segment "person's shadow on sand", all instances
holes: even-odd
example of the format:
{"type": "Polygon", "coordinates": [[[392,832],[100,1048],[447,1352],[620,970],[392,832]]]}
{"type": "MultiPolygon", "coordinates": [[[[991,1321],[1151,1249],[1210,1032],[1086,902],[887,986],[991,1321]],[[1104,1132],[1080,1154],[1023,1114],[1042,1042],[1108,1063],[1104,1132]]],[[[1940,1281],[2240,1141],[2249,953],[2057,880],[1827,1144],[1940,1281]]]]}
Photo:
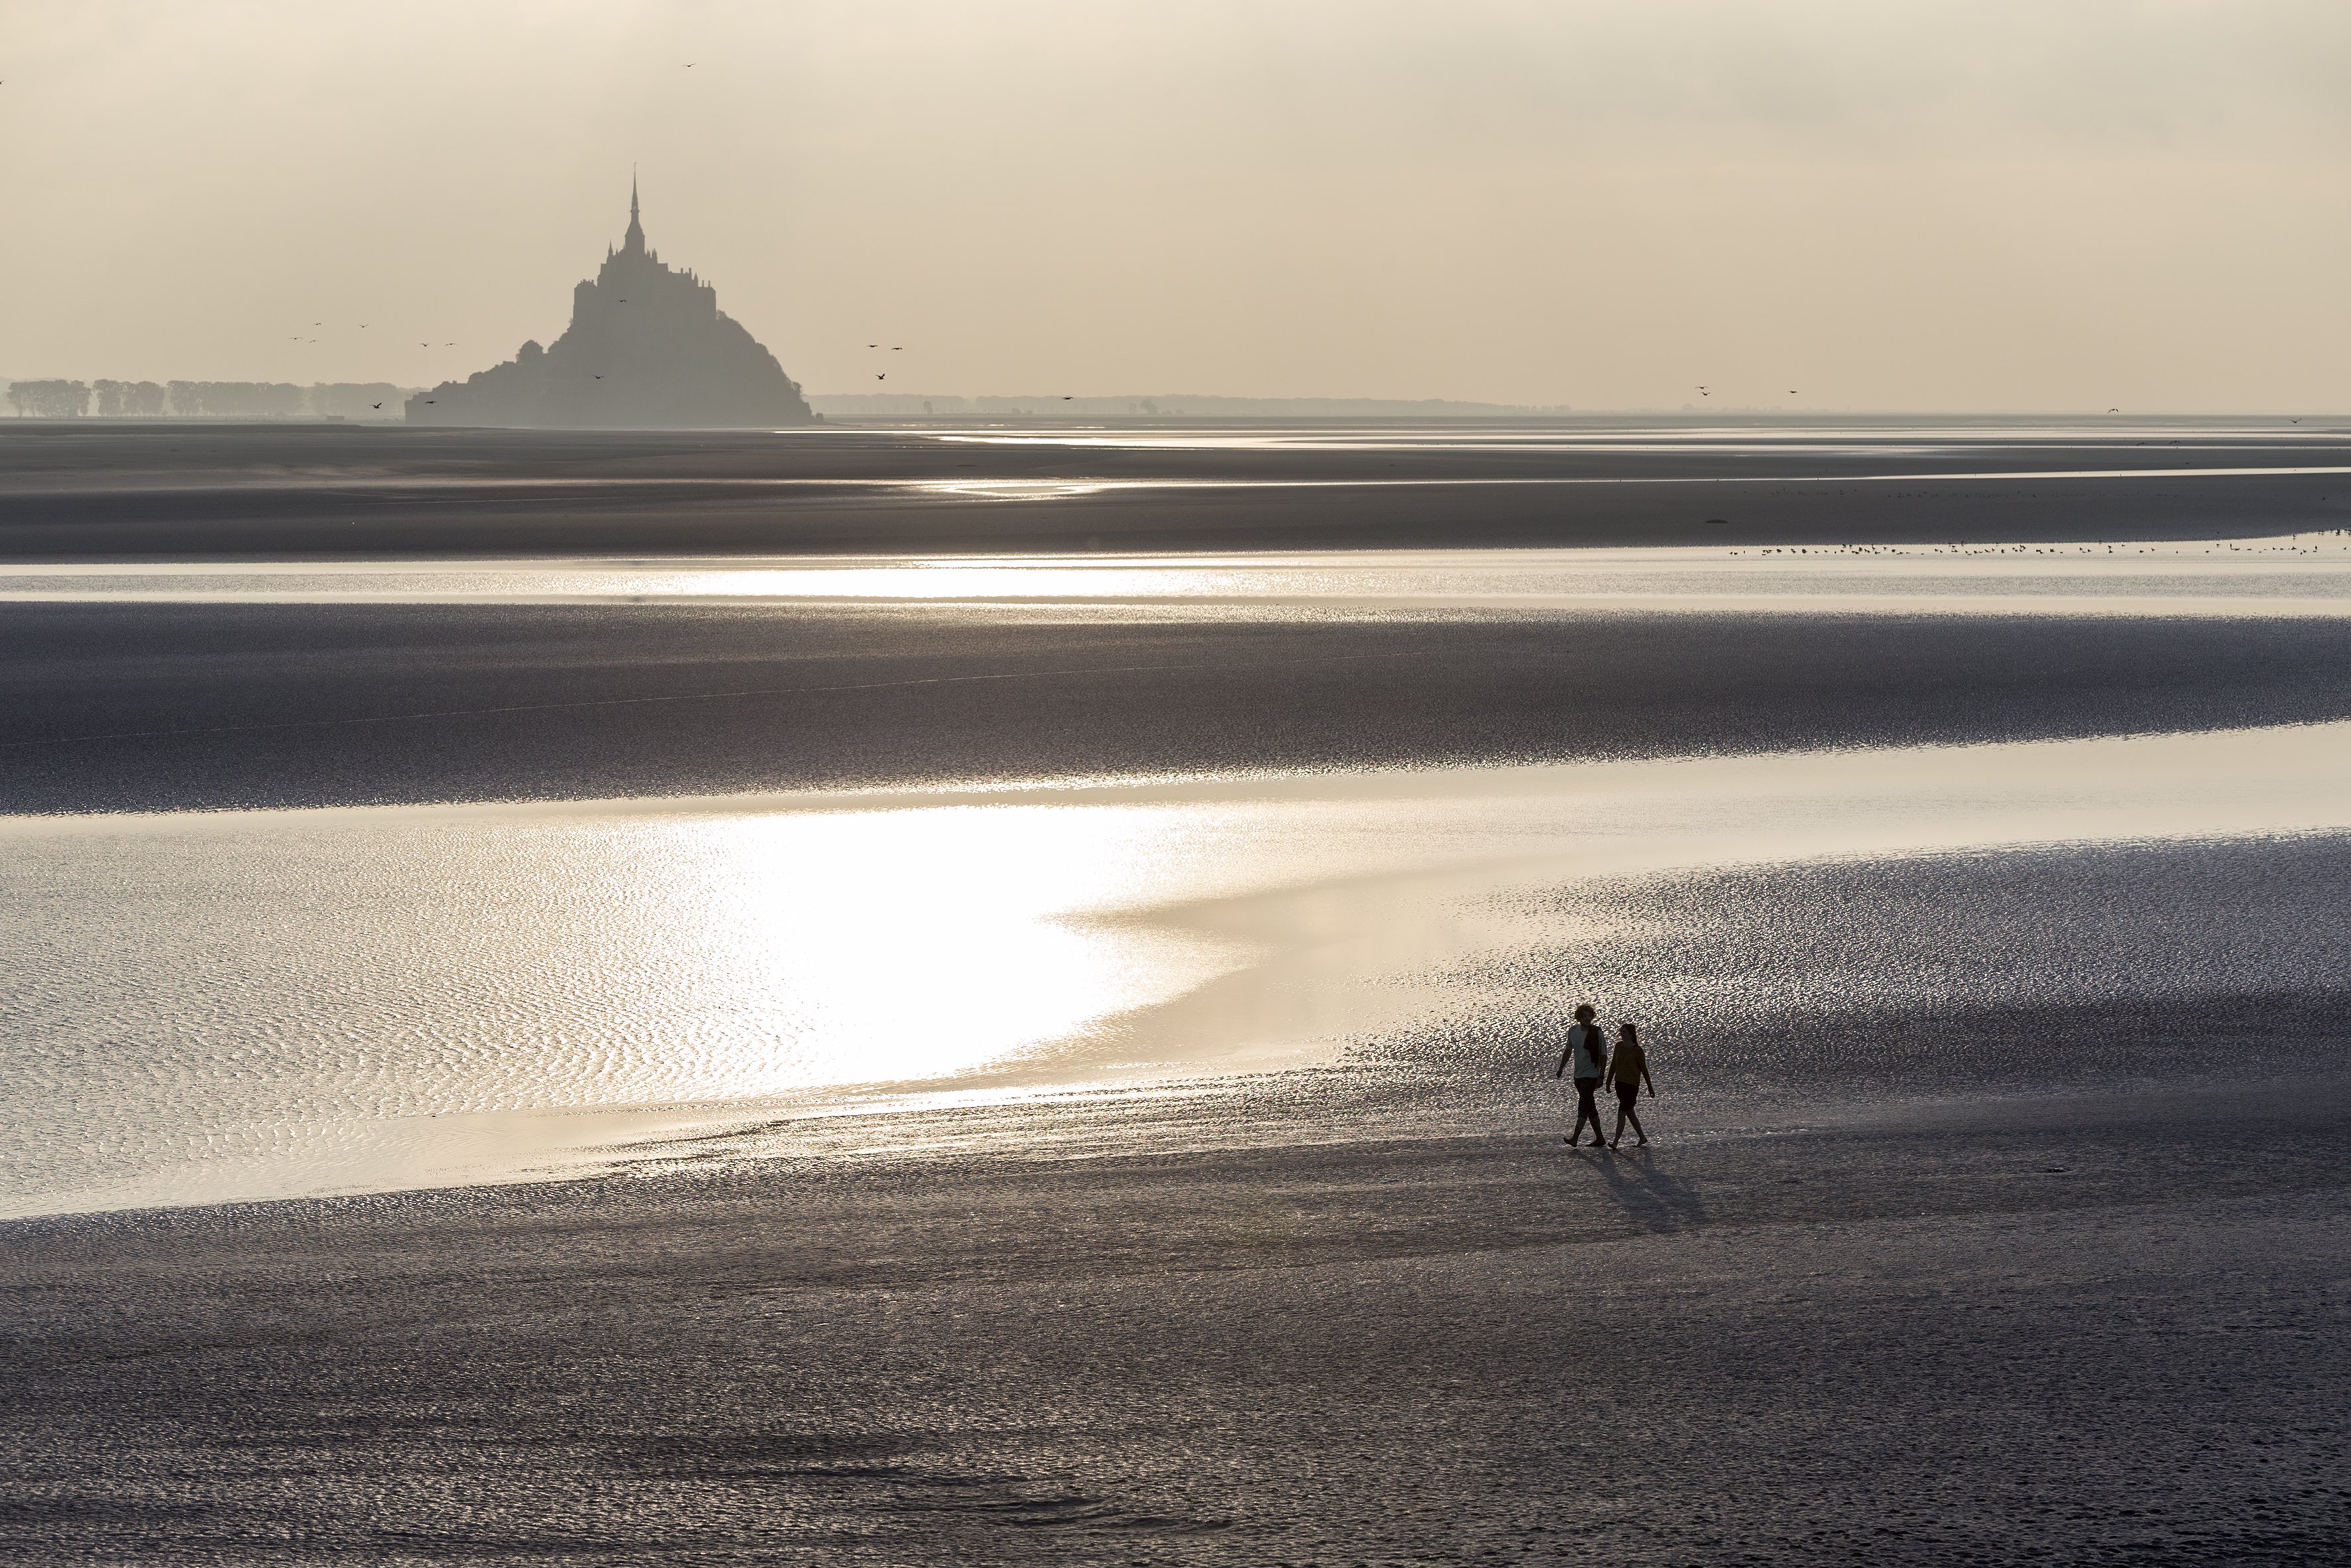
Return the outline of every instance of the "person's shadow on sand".
{"type": "Polygon", "coordinates": [[[1645,1148],[1622,1150],[1593,1161],[1606,1182],[1611,1195],[1630,1217],[1649,1230],[1662,1232],[1703,1224],[1708,1216],[1693,1188],[1659,1167],[1651,1150],[1645,1148]]]}

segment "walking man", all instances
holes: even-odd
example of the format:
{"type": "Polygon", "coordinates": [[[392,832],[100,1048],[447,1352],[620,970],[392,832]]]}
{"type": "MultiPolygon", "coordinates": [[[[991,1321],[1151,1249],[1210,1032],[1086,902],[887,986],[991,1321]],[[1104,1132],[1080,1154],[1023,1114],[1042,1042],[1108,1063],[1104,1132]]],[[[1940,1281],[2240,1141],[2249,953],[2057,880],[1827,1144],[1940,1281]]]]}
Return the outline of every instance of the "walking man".
{"type": "Polygon", "coordinates": [[[1593,1130],[1593,1146],[1602,1146],[1604,1143],[1601,1112],[1594,1098],[1606,1069],[1607,1052],[1604,1036],[1594,1022],[1595,1009],[1589,1003],[1574,1009],[1575,1025],[1571,1029],[1555,1078],[1567,1076],[1572,1064],[1579,1107],[1574,1130],[1564,1140],[1572,1145],[1578,1145],[1587,1119],[1593,1130]]]}

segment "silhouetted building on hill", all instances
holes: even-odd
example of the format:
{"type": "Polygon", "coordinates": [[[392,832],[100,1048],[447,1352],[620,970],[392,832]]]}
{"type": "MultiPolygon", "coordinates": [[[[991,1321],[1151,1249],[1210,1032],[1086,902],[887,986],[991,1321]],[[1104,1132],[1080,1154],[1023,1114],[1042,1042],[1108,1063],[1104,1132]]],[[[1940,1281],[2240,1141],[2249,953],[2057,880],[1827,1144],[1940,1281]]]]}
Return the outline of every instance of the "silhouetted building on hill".
{"type": "Polygon", "coordinates": [[[459,425],[626,427],[763,426],[806,423],[813,417],[799,390],[765,347],[716,306],[715,289],[688,271],[673,269],[646,248],[633,182],[630,221],[622,248],[610,251],[596,277],[577,284],[571,324],[549,348],[526,340],[514,360],[410,397],[405,413],[410,423],[459,425]]]}

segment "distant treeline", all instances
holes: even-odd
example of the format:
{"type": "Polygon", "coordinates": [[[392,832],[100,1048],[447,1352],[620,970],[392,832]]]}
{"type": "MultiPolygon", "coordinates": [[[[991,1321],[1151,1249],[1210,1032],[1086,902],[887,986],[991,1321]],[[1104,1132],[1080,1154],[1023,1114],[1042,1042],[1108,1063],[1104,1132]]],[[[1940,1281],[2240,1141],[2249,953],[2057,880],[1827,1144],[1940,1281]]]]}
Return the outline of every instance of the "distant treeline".
{"type": "Polygon", "coordinates": [[[806,394],[812,409],[831,418],[1065,417],[1145,417],[1453,418],[1533,416],[1568,413],[1564,406],[1531,406],[1451,401],[1324,398],[1264,398],[1179,394],[1100,396],[963,396],[913,393],[812,393],[806,394]]]}
{"type": "Polygon", "coordinates": [[[116,381],[24,380],[8,383],[5,395],[18,416],[40,418],[311,418],[329,417],[398,419],[406,398],[414,391],[390,383],[315,383],[306,387],[291,383],[173,381],[167,383],[116,381]]]}

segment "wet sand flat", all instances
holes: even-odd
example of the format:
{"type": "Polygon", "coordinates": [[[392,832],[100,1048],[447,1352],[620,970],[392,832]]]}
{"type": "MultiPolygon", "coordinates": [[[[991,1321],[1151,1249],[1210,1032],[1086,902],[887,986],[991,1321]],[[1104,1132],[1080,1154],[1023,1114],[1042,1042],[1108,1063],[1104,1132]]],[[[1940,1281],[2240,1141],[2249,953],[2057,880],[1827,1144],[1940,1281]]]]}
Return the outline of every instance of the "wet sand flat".
{"type": "Polygon", "coordinates": [[[2329,1561],[2351,1516],[2346,1453],[2343,1000],[2308,953],[2339,945],[2341,839],[2064,850],[1637,878],[1573,892],[1597,929],[1454,978],[1473,1012],[1334,1065],[1135,1092],[1074,1092],[653,1135],[603,1180],[66,1217],[0,1225],[7,1364],[0,1560],[730,1562],[1407,1563],[1479,1560],[1834,1563],[2329,1561]],[[1650,1150],[1605,1155],[1561,1145],[1571,1098],[1548,1074],[1553,1020],[1537,1003],[1564,980],[1635,1009],[1671,996],[1650,1150]],[[1785,1003],[1752,1017],[1719,982],[1762,968],[1785,1003]]]}
{"type": "Polygon", "coordinates": [[[2337,561],[2351,444],[2237,426],[1498,431],[830,431],[713,436],[26,425],[1,434],[0,826],[14,1214],[0,1230],[0,1562],[324,1563],[2328,1563],[2350,1531],[2346,1257],[2342,735],[2351,664],[2337,561]],[[1580,995],[1651,1023],[1654,1149],[1609,1156],[1564,1147],[1558,1011],[1580,995]],[[1347,561],[1320,546],[1705,546],[1579,585],[1559,560],[1347,561]],[[1068,562],[1098,550],[1253,550],[1255,563],[1161,562],[1207,588],[1086,587],[1068,562]],[[1033,547],[1057,560],[978,564],[1011,588],[870,590],[953,559],[1033,547]],[[1735,606],[1741,550],[1828,548],[1735,606]],[[883,557],[859,583],[778,577],[810,551],[883,557]],[[375,1137],[440,1142],[405,1167],[344,1157],[375,1137]],[[2118,573],[2099,541],[2202,541],[2118,573]],[[1995,584],[1957,544],[2035,558],[1995,584]]]}
{"type": "Polygon", "coordinates": [[[1846,746],[1952,743],[2323,721],[2351,716],[2351,622],[1620,612],[1337,621],[1267,612],[1193,622],[1121,607],[707,605],[16,604],[0,609],[0,808],[16,811],[140,810],[475,800],[561,800],[1014,779],[1635,758],[1846,746]]]}
{"type": "Polygon", "coordinates": [[[1540,429],[814,429],[782,432],[572,433],[237,425],[13,425],[0,431],[0,559],[193,559],[366,556],[1143,550],[1855,543],[2243,538],[2351,525],[2351,443],[2339,429],[2220,423],[2088,428],[2043,422],[1762,428],[1668,420],[1540,429]]]}
{"type": "Polygon", "coordinates": [[[1393,1087],[1395,1120],[1415,1133],[1507,1124],[1550,1093],[1562,992],[1644,1020],[1682,1120],[2019,1085],[2129,1090],[2219,1073],[2236,1085],[2337,1071],[2351,1015],[2339,968],[2350,818],[2339,785],[2351,725],[2085,741],[1214,781],[515,805],[63,817],[0,821],[0,968],[25,977],[0,1008],[0,1218],[547,1179],[608,1169],[810,1157],[894,1135],[870,1113],[911,1105],[1037,1103],[1016,1145],[1081,1141],[1102,1097],[1224,1107],[1211,1142],[1262,1141],[1265,1120],[1208,1092],[1228,1078],[1344,1071],[1367,1110],[1393,1087]]]}
{"type": "Polygon", "coordinates": [[[1691,1135],[1684,1124],[1650,1156],[1569,1152],[1547,1131],[1435,1138],[1360,1125],[1342,1143],[1052,1161],[998,1155],[759,1166],[701,1177],[179,1213],[8,1228],[7,1489],[0,1559],[135,1561],[1378,1563],[1483,1560],[1826,1563],[2332,1561],[2350,1523],[2341,1088],[2003,1099],[1691,1135]]]}

